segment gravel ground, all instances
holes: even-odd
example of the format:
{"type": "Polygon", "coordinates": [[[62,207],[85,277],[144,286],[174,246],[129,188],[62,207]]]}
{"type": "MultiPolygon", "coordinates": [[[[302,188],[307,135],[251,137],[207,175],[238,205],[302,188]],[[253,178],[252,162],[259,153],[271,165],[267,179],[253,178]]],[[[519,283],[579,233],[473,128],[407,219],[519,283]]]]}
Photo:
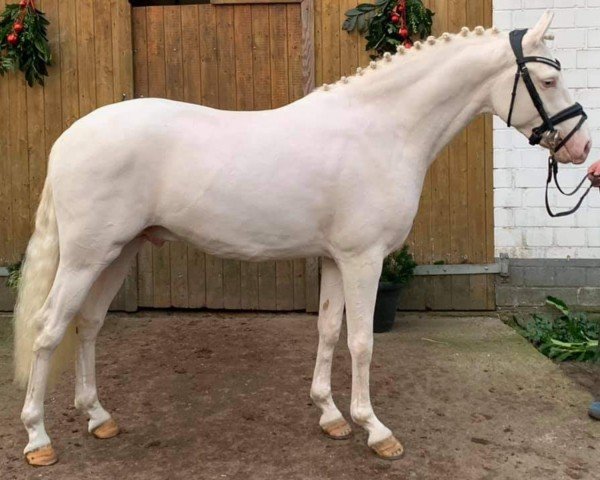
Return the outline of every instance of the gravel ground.
{"type": "MultiPolygon", "coordinates": [[[[86,434],[85,418],[72,407],[73,381],[69,371],[49,394],[46,407],[47,427],[61,461],[51,468],[35,469],[26,465],[21,454],[27,438],[18,417],[24,393],[14,389],[10,379],[10,318],[0,316],[0,479],[258,479],[425,479],[446,480],[495,479],[600,479],[600,424],[586,418],[587,405],[598,389],[598,366],[556,365],[540,355],[511,329],[494,317],[445,317],[441,315],[399,314],[393,332],[376,335],[371,378],[373,403],[379,416],[405,444],[406,456],[396,463],[379,460],[366,447],[366,434],[357,428],[352,439],[335,442],[324,437],[318,429],[318,412],[308,396],[317,342],[316,316],[297,314],[193,313],[144,312],[134,315],[110,315],[98,343],[98,379],[100,399],[122,427],[122,434],[111,440],[99,441],[86,434]]],[[[343,412],[348,412],[351,376],[348,349],[342,340],[335,357],[333,382],[335,399],[343,412]]]]}

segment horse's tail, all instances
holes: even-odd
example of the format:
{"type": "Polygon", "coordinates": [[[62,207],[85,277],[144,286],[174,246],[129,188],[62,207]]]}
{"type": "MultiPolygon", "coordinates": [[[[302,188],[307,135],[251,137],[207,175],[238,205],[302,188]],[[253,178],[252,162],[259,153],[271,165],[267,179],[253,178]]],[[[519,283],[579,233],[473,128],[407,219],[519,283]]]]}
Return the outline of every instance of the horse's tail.
{"type": "MultiPolygon", "coordinates": [[[[34,342],[43,326],[43,320],[40,316],[40,311],[46,300],[55,278],[59,260],[59,242],[58,229],[51,185],[47,179],[42,193],[40,203],[36,215],[35,228],[28,245],[22,267],[17,300],[14,316],[14,367],[15,382],[22,387],[27,384],[30,368],[34,355],[34,342]]],[[[61,345],[53,357],[53,369],[56,374],[58,364],[63,363],[73,350],[74,328],[68,330],[61,345]]]]}

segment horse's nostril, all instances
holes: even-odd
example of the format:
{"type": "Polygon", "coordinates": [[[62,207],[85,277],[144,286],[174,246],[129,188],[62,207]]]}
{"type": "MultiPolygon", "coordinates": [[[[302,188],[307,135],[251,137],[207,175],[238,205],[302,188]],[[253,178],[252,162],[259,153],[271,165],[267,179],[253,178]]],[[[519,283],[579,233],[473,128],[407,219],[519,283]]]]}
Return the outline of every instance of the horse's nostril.
{"type": "Polygon", "coordinates": [[[589,141],[588,141],[584,149],[584,153],[586,156],[590,153],[592,144],[591,140],[589,141]]]}

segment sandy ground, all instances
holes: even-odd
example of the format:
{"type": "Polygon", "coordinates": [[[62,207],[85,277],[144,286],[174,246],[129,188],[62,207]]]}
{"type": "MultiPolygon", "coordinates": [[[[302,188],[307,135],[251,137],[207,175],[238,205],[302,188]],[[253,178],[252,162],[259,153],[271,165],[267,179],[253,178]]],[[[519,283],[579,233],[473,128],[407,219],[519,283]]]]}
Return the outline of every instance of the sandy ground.
{"type": "MultiPolygon", "coordinates": [[[[366,434],[357,428],[352,439],[336,442],[323,437],[318,428],[318,413],[308,396],[316,348],[316,317],[308,315],[181,313],[146,312],[134,316],[110,315],[98,344],[99,393],[105,407],[112,412],[124,431],[115,439],[100,441],[86,434],[85,418],[72,407],[73,380],[68,373],[49,394],[46,409],[47,427],[61,460],[53,468],[37,469],[25,465],[21,451],[27,440],[19,418],[23,393],[14,389],[10,380],[9,318],[0,318],[0,479],[12,479],[354,479],[574,479],[600,479],[600,424],[587,419],[586,410],[593,390],[598,390],[598,366],[556,366],[538,353],[509,328],[494,318],[464,318],[401,314],[392,333],[376,335],[372,377],[372,399],[378,415],[406,445],[406,457],[393,463],[377,459],[366,446],[366,434]]],[[[334,394],[342,411],[348,412],[350,385],[349,351],[342,340],[334,364],[334,394]]]]}

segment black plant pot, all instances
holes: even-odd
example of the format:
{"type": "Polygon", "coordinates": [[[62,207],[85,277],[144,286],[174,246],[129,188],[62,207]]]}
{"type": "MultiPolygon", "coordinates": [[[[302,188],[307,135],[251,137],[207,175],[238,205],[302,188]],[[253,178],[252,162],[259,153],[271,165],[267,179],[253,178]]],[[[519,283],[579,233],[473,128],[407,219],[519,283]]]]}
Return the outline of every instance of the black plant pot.
{"type": "Polygon", "coordinates": [[[376,333],[388,332],[393,326],[399,298],[402,286],[397,284],[386,282],[380,282],[378,288],[374,316],[374,324],[373,328],[376,333]]]}

